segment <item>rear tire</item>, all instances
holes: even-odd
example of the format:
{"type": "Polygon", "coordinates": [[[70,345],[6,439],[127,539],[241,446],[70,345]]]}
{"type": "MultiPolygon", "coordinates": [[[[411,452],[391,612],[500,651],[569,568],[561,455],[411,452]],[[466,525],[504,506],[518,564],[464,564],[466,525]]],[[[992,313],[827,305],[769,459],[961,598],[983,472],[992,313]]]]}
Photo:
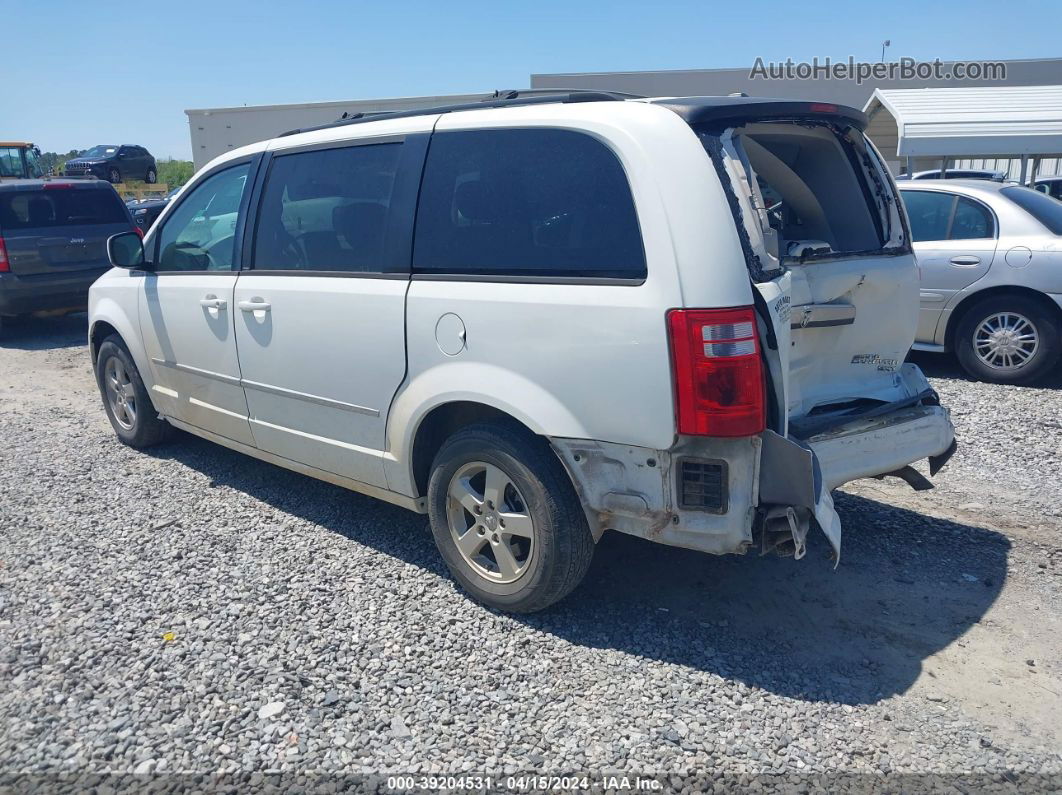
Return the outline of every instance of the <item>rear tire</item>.
{"type": "Polygon", "coordinates": [[[1062,349],[1058,316],[1037,300],[1024,295],[999,295],[977,301],[964,312],[956,327],[954,342],[956,356],[963,369],[975,379],[998,384],[1027,384],[1038,380],[1057,365],[1062,349]]]}
{"type": "Polygon", "coordinates": [[[138,449],[149,447],[165,440],[171,436],[173,429],[169,423],[159,418],[132,358],[122,339],[115,334],[106,338],[100,346],[95,365],[96,377],[108,418],[117,436],[122,443],[138,449]]]}
{"type": "Polygon", "coordinates": [[[148,170],[145,178],[145,182],[149,184],[155,184],[157,181],[157,171],[153,168],[148,170]]]}
{"type": "Polygon", "coordinates": [[[435,456],[428,487],[429,513],[433,535],[444,561],[459,584],[478,601],[500,610],[525,613],[541,610],[564,598],[584,577],[592,558],[594,543],[584,512],[568,476],[546,442],[518,426],[499,423],[471,425],[450,436],[435,456]]]}

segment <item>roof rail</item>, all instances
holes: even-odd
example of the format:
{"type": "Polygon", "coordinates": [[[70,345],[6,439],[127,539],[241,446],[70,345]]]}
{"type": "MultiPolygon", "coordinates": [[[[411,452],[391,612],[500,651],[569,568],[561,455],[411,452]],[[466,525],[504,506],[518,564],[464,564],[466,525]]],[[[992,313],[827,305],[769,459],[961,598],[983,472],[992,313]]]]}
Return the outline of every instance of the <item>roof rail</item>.
{"type": "Polygon", "coordinates": [[[608,101],[619,101],[640,97],[636,95],[617,92],[561,89],[516,89],[518,90],[496,91],[478,101],[401,111],[370,111],[351,114],[344,113],[340,119],[330,123],[286,131],[276,137],[284,137],[301,133],[378,120],[382,118],[402,118],[480,109],[542,104],[608,101]]]}

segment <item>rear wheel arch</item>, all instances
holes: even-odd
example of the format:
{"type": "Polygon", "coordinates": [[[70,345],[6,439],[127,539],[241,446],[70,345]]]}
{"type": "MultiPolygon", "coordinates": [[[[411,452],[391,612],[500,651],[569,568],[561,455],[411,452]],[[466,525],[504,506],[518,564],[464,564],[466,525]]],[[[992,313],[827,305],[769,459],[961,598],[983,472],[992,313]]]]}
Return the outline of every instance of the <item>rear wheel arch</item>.
{"type": "Polygon", "coordinates": [[[1025,298],[1033,300],[1040,304],[1054,317],[1060,328],[1062,328],[1062,308],[1045,294],[1035,289],[1019,286],[997,286],[975,292],[963,298],[950,312],[945,332],[945,347],[950,352],[955,352],[955,336],[958,328],[968,311],[982,301],[988,299],[1004,299],[1012,296],[1025,298]]]}
{"type": "Polygon", "coordinates": [[[531,429],[511,415],[502,410],[490,405],[473,401],[452,401],[433,407],[420,421],[413,436],[410,461],[416,494],[422,497],[426,495],[433,462],[437,453],[449,438],[461,429],[475,424],[494,423],[519,428],[531,437],[541,438],[531,429]]]}

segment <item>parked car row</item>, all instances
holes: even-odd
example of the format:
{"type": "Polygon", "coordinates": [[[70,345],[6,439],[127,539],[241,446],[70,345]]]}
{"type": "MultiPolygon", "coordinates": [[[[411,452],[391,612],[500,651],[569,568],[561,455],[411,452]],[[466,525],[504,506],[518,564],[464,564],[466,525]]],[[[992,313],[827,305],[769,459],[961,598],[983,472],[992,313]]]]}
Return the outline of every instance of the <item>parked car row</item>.
{"type": "Polygon", "coordinates": [[[157,183],[157,165],[154,157],[143,146],[129,145],[98,145],[92,147],[79,157],[67,160],[64,166],[64,176],[92,176],[117,184],[127,180],[142,181],[152,184],[157,183]]]}

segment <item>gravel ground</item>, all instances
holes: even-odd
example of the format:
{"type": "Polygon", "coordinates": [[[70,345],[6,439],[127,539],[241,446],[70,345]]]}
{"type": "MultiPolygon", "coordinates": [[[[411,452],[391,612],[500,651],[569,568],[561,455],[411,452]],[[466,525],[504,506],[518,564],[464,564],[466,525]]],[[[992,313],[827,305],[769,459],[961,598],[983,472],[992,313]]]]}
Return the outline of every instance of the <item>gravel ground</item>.
{"type": "Polygon", "coordinates": [[[146,455],[118,445],[103,414],[88,366],[83,318],[27,322],[9,330],[0,347],[0,780],[18,789],[73,773],[166,773],[182,787],[222,781],[263,784],[262,774],[526,774],[652,775],[669,787],[805,785],[816,774],[856,776],[849,781],[914,788],[932,773],[1037,790],[1062,784],[1062,491],[1060,485],[1062,390],[996,387],[964,381],[946,359],[920,359],[955,418],[963,446],[931,492],[915,494],[896,481],[860,481],[837,496],[845,531],[843,560],[836,572],[816,537],[806,559],[711,557],[614,535],[603,539],[586,582],[560,606],[529,618],[496,614],[468,600],[447,577],[422,517],[184,436],[146,455]]]}

